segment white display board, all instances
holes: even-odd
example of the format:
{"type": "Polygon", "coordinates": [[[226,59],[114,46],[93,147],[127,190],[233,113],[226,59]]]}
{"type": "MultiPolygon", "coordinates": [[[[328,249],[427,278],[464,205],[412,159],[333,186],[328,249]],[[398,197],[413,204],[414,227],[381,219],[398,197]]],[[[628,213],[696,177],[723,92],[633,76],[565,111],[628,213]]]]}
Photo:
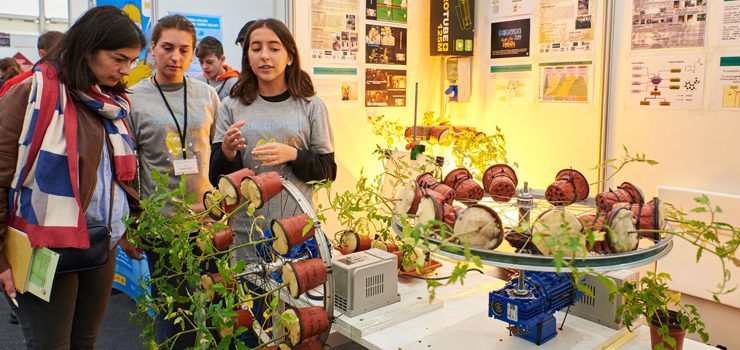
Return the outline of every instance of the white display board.
{"type": "MultiPolygon", "coordinates": [[[[695,262],[697,248],[683,239],[674,239],[673,249],[668,256],[658,261],[657,266],[658,272],[668,272],[672,277],[671,288],[684,293],[709,300],[713,300],[710,289],[715,287],[722,279],[722,269],[719,259],[708,253],[704,254],[698,263],[695,262]]],[[[720,207],[723,212],[716,217],[717,221],[729,223],[735,226],[740,226],[740,196],[698,190],[663,186],[659,186],[658,191],[658,197],[665,203],[670,203],[686,212],[700,205],[692,199],[703,194],[708,195],[711,205],[720,207]]],[[[719,297],[723,304],[740,308],[740,292],[736,291],[719,297]]],[[[740,267],[729,264],[728,268],[731,272],[733,280],[730,282],[736,285],[740,274],[740,267]]],[[[705,221],[709,220],[708,214],[702,213],[691,213],[690,218],[705,221]]],[[[726,241],[730,238],[730,234],[726,232],[719,238],[726,241]]]]}

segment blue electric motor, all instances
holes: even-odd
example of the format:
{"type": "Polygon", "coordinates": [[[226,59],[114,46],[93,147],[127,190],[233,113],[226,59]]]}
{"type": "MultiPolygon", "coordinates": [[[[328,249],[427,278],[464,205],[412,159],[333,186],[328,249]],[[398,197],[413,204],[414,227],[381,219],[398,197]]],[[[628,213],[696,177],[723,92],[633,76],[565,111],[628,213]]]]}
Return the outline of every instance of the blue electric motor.
{"type": "Polygon", "coordinates": [[[509,330],[515,335],[540,345],[556,336],[556,321],[553,315],[556,311],[573,304],[582,295],[575,286],[572,275],[540,272],[521,272],[524,276],[523,283],[519,283],[521,276],[510,281],[504,288],[489,293],[489,316],[506,322],[510,324],[509,330]]]}

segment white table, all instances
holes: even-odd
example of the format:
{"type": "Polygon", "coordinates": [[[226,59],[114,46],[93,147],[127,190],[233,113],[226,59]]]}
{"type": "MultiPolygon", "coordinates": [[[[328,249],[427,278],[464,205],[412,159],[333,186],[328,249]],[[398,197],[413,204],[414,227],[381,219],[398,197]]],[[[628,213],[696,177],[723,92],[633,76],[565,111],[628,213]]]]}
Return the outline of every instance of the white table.
{"type": "MultiPolygon", "coordinates": [[[[351,318],[341,315],[332,328],[350,339],[370,349],[410,350],[415,349],[463,349],[467,350],[486,349],[515,349],[520,350],[533,349],[618,349],[611,344],[622,342],[621,349],[650,350],[649,328],[642,326],[632,336],[624,330],[618,331],[568,314],[563,330],[558,330],[557,336],[541,346],[521,338],[509,335],[506,323],[487,316],[488,292],[503,287],[506,283],[489,275],[469,272],[464,284],[437,288],[437,299],[430,305],[427,298],[426,281],[403,279],[399,282],[399,292],[403,301],[351,318]]],[[[685,350],[714,349],[709,346],[687,339],[684,343],[685,350]]],[[[436,273],[440,276],[448,276],[452,265],[446,262],[436,273]]],[[[559,312],[555,316],[560,326],[565,313],[559,312]]]]}

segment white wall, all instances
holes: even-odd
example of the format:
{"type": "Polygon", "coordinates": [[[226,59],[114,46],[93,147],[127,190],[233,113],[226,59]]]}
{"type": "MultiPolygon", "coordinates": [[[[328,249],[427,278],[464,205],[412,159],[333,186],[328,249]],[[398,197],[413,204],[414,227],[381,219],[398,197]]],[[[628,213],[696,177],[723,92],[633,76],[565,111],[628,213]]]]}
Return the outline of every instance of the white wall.
{"type": "MultiPolygon", "coordinates": [[[[712,90],[711,85],[705,85],[704,104],[701,111],[641,109],[627,107],[627,97],[630,79],[628,58],[637,55],[664,53],[671,54],[705,53],[707,58],[705,83],[711,80],[715,71],[711,64],[719,54],[740,51],[740,47],[721,47],[713,45],[713,40],[718,34],[720,17],[718,1],[710,1],[707,27],[707,47],[698,49],[667,50],[650,50],[659,52],[630,51],[630,30],[617,30],[613,55],[613,79],[610,87],[611,95],[609,130],[609,157],[620,155],[621,144],[635,151],[643,152],[661,163],[657,166],[649,167],[640,166],[630,167],[616,178],[616,182],[634,179],[648,196],[655,196],[657,186],[661,185],[705,190],[731,194],[740,194],[740,156],[736,155],[740,148],[740,139],[736,134],[740,127],[740,117],[737,112],[715,111],[710,109],[709,101],[717,91],[712,90]]],[[[615,28],[631,28],[631,1],[618,1],[615,20],[615,28]]]]}
{"type": "MultiPolygon", "coordinates": [[[[667,186],[722,193],[730,196],[740,194],[740,157],[736,154],[740,149],[740,139],[736,136],[740,127],[740,113],[714,110],[710,109],[710,101],[717,92],[708,82],[714,77],[715,69],[712,65],[717,55],[740,51],[740,47],[721,47],[714,44],[721,19],[719,1],[709,1],[706,47],[695,49],[631,51],[630,40],[632,1],[616,1],[615,26],[625,30],[615,30],[614,49],[612,53],[612,81],[610,87],[608,157],[620,156],[622,144],[632,151],[638,151],[660,162],[657,166],[629,166],[613,180],[615,184],[630,180],[641,187],[645,195],[651,197],[657,195],[657,186],[667,186]],[[706,53],[704,102],[702,109],[697,111],[677,110],[641,109],[627,106],[630,83],[629,57],[658,54],[687,54],[706,53]]],[[[740,320],[740,310],[731,306],[721,305],[711,301],[684,294],[682,300],[697,306],[704,319],[711,337],[710,344],[722,344],[732,349],[740,346],[735,326],[740,320]]],[[[696,264],[694,254],[683,254],[683,258],[675,257],[682,252],[677,250],[666,262],[658,261],[658,268],[682,271],[689,271],[696,264]],[[661,267],[670,260],[671,266],[661,267]]],[[[673,273],[683,282],[672,285],[680,291],[687,292],[681,286],[692,282],[692,277],[673,273]]],[[[686,211],[693,207],[691,197],[680,201],[686,211]]],[[[727,222],[737,221],[736,217],[726,217],[719,220],[727,222]]],[[[733,282],[737,284],[738,276],[733,273],[733,282]]],[[[710,289],[714,285],[706,285],[704,289],[710,289]]]]}
{"type": "MultiPolygon", "coordinates": [[[[593,168],[599,161],[599,121],[601,117],[601,101],[599,89],[602,81],[601,72],[603,66],[601,62],[603,20],[604,1],[597,1],[596,17],[594,33],[596,46],[591,54],[584,55],[552,56],[541,55],[536,48],[538,36],[537,28],[539,15],[536,9],[531,18],[530,58],[526,59],[516,58],[490,59],[491,21],[488,16],[489,1],[476,1],[475,44],[472,96],[469,103],[449,103],[448,112],[453,118],[453,123],[472,125],[486,132],[493,132],[498,125],[506,136],[509,163],[518,162],[516,170],[520,183],[527,180],[532,188],[544,189],[552,182],[560,169],[571,167],[583,173],[590,182],[597,182],[598,174],[593,168]],[[538,77],[537,64],[541,62],[572,61],[592,60],[594,64],[594,81],[590,83],[593,90],[593,102],[583,104],[543,103],[535,102],[538,77]],[[499,65],[520,64],[524,63],[534,65],[530,82],[534,88],[534,100],[527,104],[505,104],[493,99],[493,86],[489,82],[489,73],[492,63],[499,65]]],[[[528,15],[497,20],[502,21],[528,17],[528,15]]],[[[592,193],[596,191],[596,186],[591,186],[592,193]]]]}

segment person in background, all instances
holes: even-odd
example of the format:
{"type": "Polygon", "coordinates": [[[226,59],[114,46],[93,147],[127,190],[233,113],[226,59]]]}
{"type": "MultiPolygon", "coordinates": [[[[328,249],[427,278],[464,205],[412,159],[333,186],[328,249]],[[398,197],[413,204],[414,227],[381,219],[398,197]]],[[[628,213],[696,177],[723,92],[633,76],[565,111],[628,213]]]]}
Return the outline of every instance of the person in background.
{"type": "MultiPolygon", "coordinates": [[[[49,31],[39,36],[37,43],[38,54],[40,58],[43,58],[52,47],[62,40],[64,33],[57,31],[49,31]]],[[[32,75],[34,71],[30,70],[28,72],[24,72],[6,81],[0,89],[0,96],[4,95],[12,86],[23,81],[32,75]]]]}
{"type": "Polygon", "coordinates": [[[0,87],[2,87],[7,81],[16,76],[24,72],[19,63],[13,58],[9,57],[5,57],[7,58],[0,59],[0,87]]]}
{"type": "MultiPolygon", "coordinates": [[[[153,29],[151,39],[151,50],[155,63],[155,74],[132,87],[131,98],[133,109],[129,119],[138,154],[140,176],[139,183],[142,200],[154,194],[157,184],[153,177],[154,171],[169,175],[168,190],[175,190],[179,185],[182,175],[186,178],[187,193],[202,199],[204,192],[212,188],[209,182],[208,173],[212,138],[220,101],[216,91],[206,83],[184,76],[192,61],[196,37],[194,25],[181,14],[162,17],[153,29]]],[[[154,318],[155,339],[159,345],[182,331],[181,325],[172,323],[175,320],[166,320],[161,312],[154,318]]],[[[176,338],[165,346],[177,349],[195,346],[195,331],[176,338]]],[[[162,258],[150,247],[146,248],[150,271],[154,277],[157,273],[156,262],[162,258]]],[[[191,208],[198,213],[204,211],[202,201],[196,201],[191,208]]],[[[164,215],[172,215],[174,208],[172,203],[167,203],[164,215]]],[[[188,304],[181,307],[187,310],[188,304]]],[[[183,324],[190,326],[190,321],[183,324]]]]}
{"type": "Polygon", "coordinates": [[[136,164],[133,146],[125,119],[130,107],[121,79],[127,75],[141,48],[146,44],[144,35],[121,10],[113,6],[102,6],[89,9],[69,29],[67,35],[34,66],[33,76],[14,86],[0,100],[0,284],[8,295],[17,300],[17,313],[28,349],[94,349],[112,286],[116,257],[116,246],[124,235],[125,227],[122,218],[138,207],[138,195],[130,182],[135,176],[136,164]],[[55,275],[49,302],[45,301],[30,293],[17,294],[6,256],[8,247],[1,246],[10,225],[27,233],[33,247],[86,249],[89,245],[88,226],[106,226],[110,228],[110,253],[108,263],[98,268],[55,275]]]}
{"type": "Polygon", "coordinates": [[[235,70],[225,63],[225,58],[222,44],[219,40],[211,36],[202,38],[195,51],[195,55],[198,59],[204,73],[195,79],[205,82],[216,89],[218,96],[222,100],[228,95],[239,76],[239,72],[235,70]]]}
{"type": "MultiPolygon", "coordinates": [[[[38,37],[37,44],[38,53],[39,57],[43,57],[50,48],[61,40],[64,34],[57,31],[49,31],[38,37]]],[[[4,95],[11,87],[25,80],[33,74],[33,69],[19,74],[9,79],[0,85],[0,97],[4,95]]],[[[11,307],[11,310],[9,316],[9,320],[10,324],[18,324],[17,316],[16,316],[14,308],[11,307]]]]}
{"type": "Polygon", "coordinates": [[[235,43],[235,44],[240,46],[243,50],[244,49],[245,41],[247,32],[249,28],[256,20],[251,20],[247,22],[246,22],[240,30],[236,38],[235,43]]]}

